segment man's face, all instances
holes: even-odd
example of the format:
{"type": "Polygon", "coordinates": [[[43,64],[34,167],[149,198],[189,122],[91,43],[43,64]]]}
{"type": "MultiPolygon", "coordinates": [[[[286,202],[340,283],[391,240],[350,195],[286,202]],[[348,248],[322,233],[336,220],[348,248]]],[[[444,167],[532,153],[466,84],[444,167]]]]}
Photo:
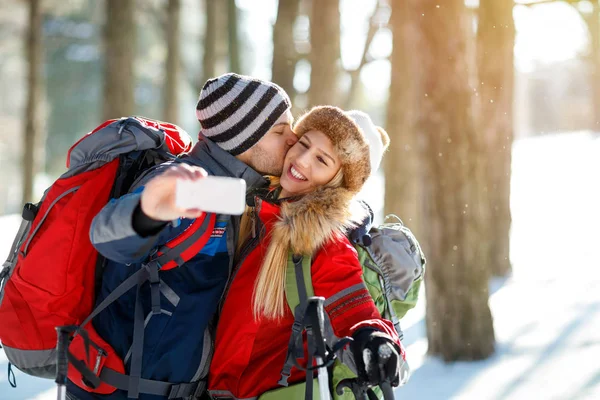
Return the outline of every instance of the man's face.
{"type": "Polygon", "coordinates": [[[254,146],[248,150],[249,156],[248,164],[254,169],[260,173],[267,175],[280,176],[283,170],[283,166],[286,155],[288,151],[298,140],[291,127],[292,119],[291,112],[288,110],[254,146]]]}

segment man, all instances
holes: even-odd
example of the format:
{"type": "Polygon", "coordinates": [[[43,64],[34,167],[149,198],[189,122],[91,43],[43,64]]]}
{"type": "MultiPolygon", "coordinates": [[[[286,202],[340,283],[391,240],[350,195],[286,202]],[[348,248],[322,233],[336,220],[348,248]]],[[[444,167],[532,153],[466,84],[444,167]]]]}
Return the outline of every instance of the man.
{"type": "Polygon", "coordinates": [[[167,165],[160,165],[128,194],[112,201],[101,210],[92,223],[90,238],[97,250],[109,260],[105,266],[98,302],[102,301],[124,281],[142,267],[142,263],[162,246],[186,232],[195,231],[209,240],[186,262],[177,262],[180,267],[161,271],[153,286],[145,282],[137,291],[131,289],[93,319],[94,328],[124,362],[126,374],[120,374],[102,364],[102,357],[98,358],[97,374],[105,381],[119,389],[107,394],[90,393],[83,382],[68,382],[69,397],[73,399],[123,399],[127,398],[154,399],[181,398],[201,393],[204,387],[198,383],[206,377],[212,350],[211,323],[231,272],[240,217],[216,215],[214,228],[210,233],[205,229],[210,216],[201,211],[181,209],[175,206],[175,186],[179,179],[201,180],[207,174],[245,179],[248,190],[268,186],[265,174],[280,176],[285,155],[297,139],[291,128],[290,99],[283,89],[272,83],[234,74],[227,74],[205,82],[195,111],[202,128],[198,141],[188,156],[167,165]],[[134,316],[139,309],[143,311],[143,326],[140,334],[140,315],[134,316]],[[200,228],[193,224],[203,218],[200,228]]]}

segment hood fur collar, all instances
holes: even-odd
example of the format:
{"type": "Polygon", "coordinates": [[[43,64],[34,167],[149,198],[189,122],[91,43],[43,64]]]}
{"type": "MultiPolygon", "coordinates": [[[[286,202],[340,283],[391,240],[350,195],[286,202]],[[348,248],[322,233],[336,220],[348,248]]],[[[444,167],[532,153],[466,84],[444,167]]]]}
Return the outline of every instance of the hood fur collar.
{"type": "Polygon", "coordinates": [[[306,195],[295,201],[281,201],[280,216],[271,229],[271,244],[288,246],[295,254],[312,255],[324,245],[328,240],[345,235],[352,228],[358,225],[366,215],[367,211],[354,200],[354,194],[345,188],[321,188],[316,191],[306,195]]]}

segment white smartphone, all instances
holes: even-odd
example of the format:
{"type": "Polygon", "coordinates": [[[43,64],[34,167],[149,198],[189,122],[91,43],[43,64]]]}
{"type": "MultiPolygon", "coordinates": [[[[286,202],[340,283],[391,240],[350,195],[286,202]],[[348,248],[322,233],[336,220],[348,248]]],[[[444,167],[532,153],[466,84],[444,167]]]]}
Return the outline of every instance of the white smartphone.
{"type": "Polygon", "coordinates": [[[176,206],[188,209],[195,208],[207,212],[232,215],[240,215],[245,211],[246,186],[246,182],[242,179],[227,177],[209,176],[196,181],[178,180],[176,188],[176,206]]]}

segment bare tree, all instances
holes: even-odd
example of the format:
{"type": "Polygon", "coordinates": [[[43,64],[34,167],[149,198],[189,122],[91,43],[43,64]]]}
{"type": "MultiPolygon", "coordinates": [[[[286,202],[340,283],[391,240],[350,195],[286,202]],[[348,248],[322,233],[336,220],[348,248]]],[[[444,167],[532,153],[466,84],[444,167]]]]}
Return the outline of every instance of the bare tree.
{"type": "Polygon", "coordinates": [[[369,56],[369,51],[372,42],[378,30],[377,16],[380,6],[378,1],[369,20],[369,25],[363,49],[360,63],[355,69],[349,72],[351,81],[347,96],[346,96],[344,108],[348,109],[352,109],[355,102],[360,84],[360,73],[365,65],[370,61],[369,56]]]}
{"type": "Polygon", "coordinates": [[[135,106],[134,99],[134,64],[136,40],[136,33],[134,0],[106,0],[106,21],[104,42],[105,46],[104,96],[104,106],[103,113],[104,119],[115,118],[133,114],[135,106]]]}
{"type": "Polygon", "coordinates": [[[180,55],[180,18],[181,0],[168,0],[167,7],[167,25],[166,29],[167,35],[167,49],[166,70],[164,108],[164,120],[176,122],[178,118],[178,99],[180,55]]]}
{"type": "Polygon", "coordinates": [[[200,89],[205,82],[212,77],[215,76],[216,52],[217,26],[216,20],[217,10],[217,0],[204,0],[205,4],[206,27],[203,45],[204,47],[202,66],[203,78],[198,89],[200,89]]]}
{"type": "Polygon", "coordinates": [[[407,0],[407,18],[415,35],[410,53],[419,69],[420,78],[416,88],[414,111],[419,135],[423,140],[421,158],[423,166],[424,216],[426,223],[422,224],[427,243],[426,251],[429,269],[426,278],[427,313],[426,320],[430,354],[441,355],[446,361],[483,359],[493,353],[495,341],[491,313],[488,303],[489,292],[488,288],[489,270],[485,262],[487,256],[479,245],[484,205],[480,197],[481,187],[485,182],[480,166],[485,153],[475,128],[472,106],[472,90],[469,85],[467,45],[472,29],[463,0],[407,0]]]}
{"type": "MultiPolygon", "coordinates": [[[[391,80],[388,103],[386,126],[390,139],[389,155],[383,158],[385,173],[385,213],[399,215],[403,220],[417,235],[421,237],[418,218],[421,213],[419,207],[421,200],[419,192],[420,172],[416,132],[414,128],[413,113],[412,109],[414,101],[411,97],[414,90],[412,83],[417,77],[416,70],[412,67],[408,44],[411,40],[411,33],[408,28],[406,0],[393,0],[391,4],[392,10],[390,25],[392,32],[393,50],[391,56],[391,80]]],[[[426,238],[422,238],[423,244],[427,243],[426,238]]]]}
{"type": "Polygon", "coordinates": [[[511,152],[513,140],[513,97],[514,71],[513,60],[515,33],[512,11],[514,5],[513,0],[480,0],[478,13],[477,48],[477,61],[479,102],[478,107],[478,130],[483,140],[487,156],[482,158],[487,179],[487,183],[483,188],[482,196],[487,197],[489,220],[481,238],[481,242],[487,242],[490,256],[490,267],[492,274],[503,276],[511,271],[509,256],[509,239],[511,220],[510,203],[511,152]]]}
{"type": "Polygon", "coordinates": [[[312,0],[310,20],[311,51],[309,57],[311,67],[310,88],[308,94],[309,105],[336,104],[338,99],[337,89],[338,83],[340,52],[340,13],[338,0],[312,0]]]}
{"type": "Polygon", "coordinates": [[[293,83],[295,72],[295,67],[298,55],[295,49],[293,28],[299,11],[299,0],[279,0],[277,16],[273,31],[273,48],[272,71],[272,81],[281,86],[288,94],[293,101],[295,94],[293,83]]]}
{"type": "Polygon", "coordinates": [[[227,23],[228,31],[229,57],[229,67],[231,72],[241,73],[241,67],[238,32],[238,14],[237,7],[234,0],[228,0],[227,6],[228,24],[227,23]]]}
{"type": "Polygon", "coordinates": [[[583,16],[588,28],[590,40],[590,52],[589,56],[592,67],[592,77],[591,82],[593,97],[593,120],[592,129],[596,130],[596,131],[600,129],[600,19],[600,5],[598,0],[595,0],[591,2],[592,4],[592,12],[583,16]]]}
{"type": "Polygon", "coordinates": [[[29,0],[29,17],[26,41],[26,56],[28,64],[27,93],[27,100],[25,114],[25,120],[23,136],[23,186],[22,199],[23,203],[29,202],[33,200],[33,188],[34,178],[40,164],[38,158],[36,157],[41,127],[40,115],[41,93],[41,74],[40,70],[42,65],[42,16],[40,4],[40,0],[29,0]]]}

